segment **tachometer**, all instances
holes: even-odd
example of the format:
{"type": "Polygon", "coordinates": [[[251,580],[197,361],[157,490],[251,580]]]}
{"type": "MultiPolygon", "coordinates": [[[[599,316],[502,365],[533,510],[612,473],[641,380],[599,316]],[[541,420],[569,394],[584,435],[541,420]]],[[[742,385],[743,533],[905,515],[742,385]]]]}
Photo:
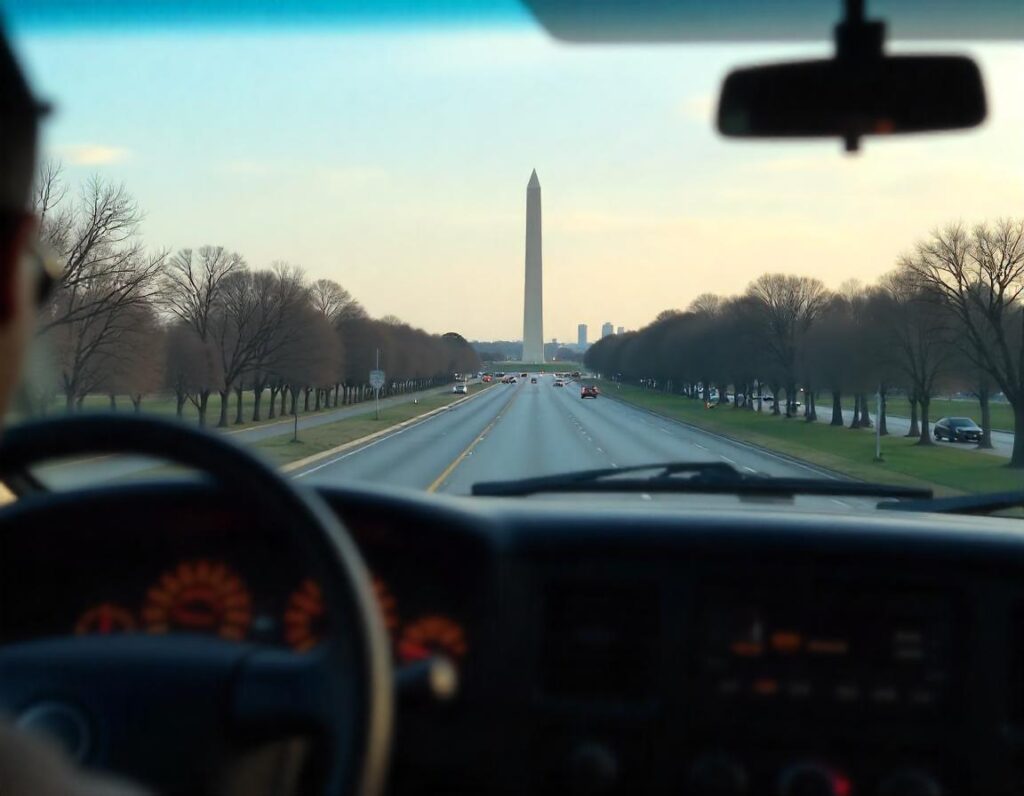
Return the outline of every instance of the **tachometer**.
{"type": "Polygon", "coordinates": [[[397,647],[398,658],[405,664],[425,659],[439,653],[454,659],[462,658],[468,649],[464,631],[461,625],[448,617],[437,615],[428,615],[407,624],[402,630],[397,647]]]}
{"type": "Polygon", "coordinates": [[[296,651],[303,652],[313,648],[322,638],[324,626],[324,607],[321,588],[313,579],[306,579],[290,597],[285,610],[284,619],[285,641],[296,651]]]}
{"type": "Polygon", "coordinates": [[[143,622],[150,633],[164,633],[176,630],[213,633],[225,639],[240,640],[245,638],[252,618],[251,597],[241,578],[225,564],[201,560],[181,562],[175,569],[166,573],[147,592],[142,614],[143,622]]]}
{"type": "Polygon", "coordinates": [[[76,623],[74,631],[76,635],[107,635],[135,630],[137,626],[135,616],[129,611],[121,606],[111,602],[103,602],[91,607],[81,614],[76,623]]]}

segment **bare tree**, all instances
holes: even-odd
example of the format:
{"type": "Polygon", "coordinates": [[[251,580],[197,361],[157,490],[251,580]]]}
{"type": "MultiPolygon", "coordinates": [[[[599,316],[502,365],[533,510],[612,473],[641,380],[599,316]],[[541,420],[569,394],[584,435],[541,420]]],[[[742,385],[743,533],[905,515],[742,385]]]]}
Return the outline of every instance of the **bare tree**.
{"type": "Polygon", "coordinates": [[[208,393],[224,381],[219,366],[219,361],[212,343],[203,341],[191,326],[180,321],[169,326],[165,336],[165,384],[174,392],[176,399],[176,414],[179,419],[183,416],[183,409],[187,402],[192,402],[198,408],[198,397],[204,392],[208,393]]]}
{"type": "MultiPolygon", "coordinates": [[[[235,274],[246,270],[245,260],[240,255],[218,246],[206,245],[197,250],[183,249],[169,260],[161,284],[160,296],[162,308],[193,329],[202,345],[216,342],[213,327],[215,317],[220,305],[225,282],[235,274]]],[[[209,396],[214,389],[223,393],[223,384],[205,384],[189,399],[196,405],[201,427],[206,425],[209,396]]],[[[226,323],[222,322],[219,329],[226,334],[226,323]]]]}
{"type": "Polygon", "coordinates": [[[309,299],[312,307],[332,325],[343,319],[365,316],[365,312],[359,303],[353,298],[349,292],[335,281],[327,279],[318,279],[309,288],[309,299]]]}
{"type": "Polygon", "coordinates": [[[1013,408],[1016,432],[1009,466],[1024,467],[1024,382],[1024,242],[1024,219],[1012,220],[1006,219],[990,224],[980,224],[969,233],[961,224],[952,224],[935,231],[910,254],[901,259],[901,264],[916,276],[959,320],[958,332],[966,344],[965,351],[1002,391],[1013,408]]]}
{"type": "Polygon", "coordinates": [[[827,303],[829,295],[823,284],[817,279],[779,274],[764,274],[749,286],[747,295],[755,301],[761,318],[767,352],[781,370],[787,394],[787,417],[792,417],[796,411],[796,382],[798,359],[807,334],[827,303]]]}
{"type": "Polygon", "coordinates": [[[885,327],[890,344],[888,354],[894,366],[902,372],[920,409],[919,445],[931,445],[929,409],[931,400],[943,376],[949,372],[952,351],[950,315],[937,303],[931,288],[919,280],[913,271],[903,268],[890,274],[881,281],[879,298],[874,306],[876,322],[885,327]]]}

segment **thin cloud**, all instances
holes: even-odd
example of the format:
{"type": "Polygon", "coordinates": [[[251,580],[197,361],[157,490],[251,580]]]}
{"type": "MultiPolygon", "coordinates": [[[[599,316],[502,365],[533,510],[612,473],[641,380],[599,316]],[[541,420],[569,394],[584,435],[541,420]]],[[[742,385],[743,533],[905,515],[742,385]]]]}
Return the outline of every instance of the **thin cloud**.
{"type": "Polygon", "coordinates": [[[110,165],[121,162],[129,158],[132,154],[128,149],[106,145],[90,144],[83,144],[79,145],[69,145],[57,148],[57,153],[72,165],[89,166],[99,166],[110,165]]]}

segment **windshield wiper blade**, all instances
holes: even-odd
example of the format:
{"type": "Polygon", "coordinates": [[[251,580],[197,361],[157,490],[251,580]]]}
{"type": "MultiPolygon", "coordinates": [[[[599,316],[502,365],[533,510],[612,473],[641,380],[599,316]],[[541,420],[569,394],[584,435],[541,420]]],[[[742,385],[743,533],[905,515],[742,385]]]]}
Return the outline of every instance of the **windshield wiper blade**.
{"type": "Polygon", "coordinates": [[[692,493],[751,495],[791,497],[797,495],[831,495],[926,499],[932,496],[931,489],[824,478],[797,478],[748,475],[725,463],[677,462],[591,470],[505,481],[481,482],[473,485],[472,494],[476,496],[524,496],[541,493],[598,492],[692,493]],[[657,471],[654,476],[630,477],[631,473],[657,471]]]}
{"type": "Polygon", "coordinates": [[[985,515],[996,511],[1024,506],[1024,489],[1011,491],[909,501],[901,503],[880,504],[878,508],[890,510],[941,513],[985,515]]]}

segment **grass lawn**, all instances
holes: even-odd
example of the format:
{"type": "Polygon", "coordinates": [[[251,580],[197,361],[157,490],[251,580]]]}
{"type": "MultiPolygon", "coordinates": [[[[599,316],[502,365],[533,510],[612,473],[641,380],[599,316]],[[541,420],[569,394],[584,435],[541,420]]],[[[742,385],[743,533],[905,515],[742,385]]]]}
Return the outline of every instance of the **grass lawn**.
{"type": "Polygon", "coordinates": [[[701,402],[624,385],[620,389],[612,382],[601,382],[602,390],[606,393],[672,418],[772,449],[859,479],[897,484],[933,486],[937,494],[954,494],[964,492],[981,492],[1024,488],[1024,470],[1012,470],[999,458],[941,446],[923,447],[916,445],[916,440],[892,436],[882,438],[883,463],[874,463],[874,431],[869,429],[836,428],[820,423],[807,423],[801,419],[790,419],[725,407],[706,410],[701,402]]]}
{"type": "MultiPolygon", "coordinates": [[[[269,408],[270,390],[265,390],[261,408],[262,420],[257,423],[251,422],[254,398],[251,389],[243,392],[243,424],[235,425],[235,394],[230,397],[228,414],[229,426],[223,430],[229,431],[236,429],[256,427],[271,422],[275,422],[292,417],[288,414],[283,418],[279,415],[272,420],[268,420],[267,413],[269,408]]],[[[168,418],[174,418],[176,411],[176,400],[174,394],[154,394],[145,398],[141,405],[142,412],[168,418]]],[[[109,397],[104,395],[87,395],[83,402],[83,410],[93,412],[111,411],[109,397]]],[[[220,414],[220,397],[215,392],[209,399],[207,414],[207,423],[209,428],[216,429],[220,414]]],[[[198,412],[191,402],[186,402],[183,411],[183,420],[192,423],[198,423],[198,412]]],[[[301,412],[302,396],[299,396],[300,417],[306,417],[343,407],[340,403],[338,407],[323,406],[319,412],[313,411],[314,397],[310,398],[310,412],[301,412]]],[[[124,413],[134,412],[131,402],[126,396],[118,396],[116,411],[124,413]]],[[[59,414],[63,407],[62,403],[55,407],[54,414],[59,414]]],[[[440,386],[431,389],[442,390],[451,388],[440,386]]],[[[372,401],[365,403],[372,409],[372,401]]],[[[280,397],[277,397],[278,407],[280,409],[280,397]]]]}
{"type": "MultiPolygon", "coordinates": [[[[280,466],[321,452],[369,435],[416,417],[465,397],[449,392],[426,396],[415,403],[409,402],[381,409],[379,421],[375,419],[373,405],[368,405],[367,413],[307,429],[299,429],[299,442],[293,442],[291,434],[280,435],[252,444],[252,450],[275,466],[280,466]]],[[[469,385],[468,391],[470,395],[492,387],[494,383],[469,385]]]]}
{"type": "Polygon", "coordinates": [[[519,362],[492,362],[483,364],[483,371],[492,372],[520,373],[524,372],[533,373],[541,372],[546,373],[584,371],[583,363],[577,362],[550,362],[538,364],[530,364],[519,362]]]}
{"type": "MultiPolygon", "coordinates": [[[[977,400],[958,400],[933,398],[930,404],[929,411],[930,420],[933,422],[944,416],[957,416],[970,417],[980,425],[981,419],[980,405],[977,400]]],[[[990,402],[991,417],[993,430],[1014,431],[1014,419],[1011,406],[1007,403],[990,402]]],[[[910,417],[909,403],[904,397],[889,397],[887,401],[887,413],[894,415],[910,417]]],[[[853,398],[844,399],[844,409],[853,408],[853,398]]],[[[874,416],[874,400],[872,396],[870,410],[874,416]]]]}

